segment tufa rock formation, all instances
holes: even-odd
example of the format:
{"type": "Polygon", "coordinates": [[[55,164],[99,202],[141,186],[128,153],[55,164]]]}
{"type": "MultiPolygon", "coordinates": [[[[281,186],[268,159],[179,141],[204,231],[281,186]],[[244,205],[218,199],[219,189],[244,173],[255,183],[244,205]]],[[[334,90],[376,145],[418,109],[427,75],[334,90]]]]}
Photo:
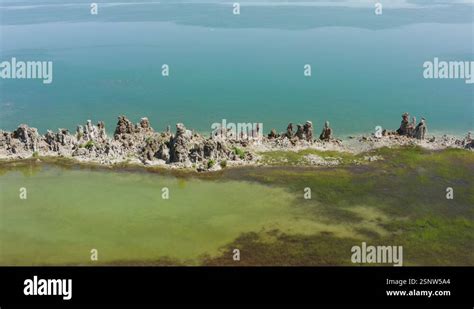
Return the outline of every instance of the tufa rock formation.
{"type": "MultiPolygon", "coordinates": [[[[326,122],[318,141],[314,141],[312,121],[306,121],[304,125],[297,124],[295,133],[293,124],[289,123],[284,133],[280,134],[273,128],[267,137],[260,136],[251,139],[223,134],[212,134],[208,138],[189,130],[181,123],[176,124],[176,131],[173,135],[169,127],[163,132],[155,132],[146,116],[140,119],[139,123],[134,124],[124,116],[119,116],[112,138],[108,137],[104,122],[99,122],[95,126],[90,119],[83,125],[78,125],[75,134],[71,134],[67,129],[60,129],[56,132],[48,130],[45,135],[40,135],[36,129],[23,124],[12,132],[0,131],[0,159],[20,159],[38,155],[43,156],[51,156],[74,157],[76,160],[103,164],[132,163],[151,165],[168,165],[172,167],[185,167],[200,170],[215,170],[228,164],[246,164],[256,161],[258,151],[284,150],[293,148],[298,149],[316,146],[325,149],[342,149],[341,141],[332,138],[332,130],[326,122]]],[[[384,131],[385,140],[362,137],[360,141],[367,143],[376,142],[380,145],[413,143],[416,139],[423,141],[427,133],[426,121],[423,117],[417,127],[409,123],[409,115],[404,113],[400,128],[395,132],[384,131]]],[[[432,143],[433,147],[452,147],[474,149],[474,142],[470,134],[462,140],[444,136],[439,139],[431,138],[423,143],[432,143]]]]}
{"type": "Polygon", "coordinates": [[[329,126],[329,122],[327,121],[326,121],[323,128],[319,138],[324,141],[329,141],[331,139],[332,135],[332,130],[329,126]]]}

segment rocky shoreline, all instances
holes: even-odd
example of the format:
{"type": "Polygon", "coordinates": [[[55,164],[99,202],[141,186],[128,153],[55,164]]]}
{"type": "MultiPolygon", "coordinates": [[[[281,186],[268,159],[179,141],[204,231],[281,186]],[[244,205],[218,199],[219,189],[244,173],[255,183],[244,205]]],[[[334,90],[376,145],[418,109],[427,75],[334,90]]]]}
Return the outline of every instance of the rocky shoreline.
{"type": "MultiPolygon", "coordinates": [[[[69,158],[79,162],[112,166],[118,164],[136,164],[146,166],[158,166],[168,168],[191,169],[199,171],[213,171],[232,166],[265,165],[261,158],[262,153],[278,151],[291,151],[295,152],[308,149],[356,154],[365,153],[378,148],[416,145],[426,149],[437,150],[452,148],[474,151],[474,141],[469,134],[464,138],[449,137],[448,135],[425,137],[426,127],[424,120],[417,127],[406,124],[406,115],[404,113],[401,127],[396,131],[383,130],[379,135],[359,136],[344,141],[332,137],[332,130],[326,122],[319,138],[314,138],[312,122],[308,121],[303,125],[297,125],[297,129],[293,133],[293,124],[289,124],[285,132],[279,133],[274,129],[265,137],[258,131],[238,136],[229,133],[224,129],[214,132],[208,137],[190,130],[180,123],[176,124],[176,130],[173,134],[169,127],[163,132],[157,132],[152,128],[149,120],[145,116],[136,125],[124,116],[119,117],[113,136],[108,137],[103,121],[94,126],[89,119],[84,126],[78,126],[74,135],[66,129],[59,129],[55,132],[49,130],[43,136],[36,129],[22,123],[14,132],[0,131],[0,160],[18,160],[39,157],[50,157],[69,158]]],[[[316,155],[307,155],[307,164],[317,166],[337,166],[337,160],[328,160],[316,155]]],[[[365,160],[371,161],[379,159],[368,155],[365,160]]]]}

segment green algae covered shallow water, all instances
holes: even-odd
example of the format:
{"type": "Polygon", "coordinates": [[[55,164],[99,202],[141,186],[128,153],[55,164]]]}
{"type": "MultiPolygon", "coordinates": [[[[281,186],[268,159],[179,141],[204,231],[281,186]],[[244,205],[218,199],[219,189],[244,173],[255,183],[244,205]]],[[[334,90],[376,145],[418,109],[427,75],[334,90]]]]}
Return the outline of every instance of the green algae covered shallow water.
{"type": "Polygon", "coordinates": [[[234,181],[216,181],[188,180],[143,173],[104,172],[84,170],[65,170],[49,165],[35,167],[30,175],[13,170],[5,174],[0,179],[2,188],[1,259],[2,264],[44,264],[85,263],[89,260],[91,248],[99,249],[99,260],[103,262],[156,259],[167,257],[193,263],[196,258],[203,254],[215,254],[218,248],[233,240],[243,232],[257,231],[264,227],[303,230],[295,222],[297,213],[290,208],[294,197],[283,189],[234,181]],[[19,200],[19,187],[27,188],[27,200],[19,200]],[[166,186],[169,190],[169,200],[162,199],[162,190],[166,186]]]}
{"type": "Polygon", "coordinates": [[[356,166],[349,165],[333,168],[311,168],[279,166],[229,169],[221,173],[180,175],[167,172],[147,172],[143,170],[107,170],[30,161],[0,164],[0,265],[289,265],[351,265],[351,247],[365,242],[375,245],[402,245],[404,249],[404,265],[474,265],[474,155],[470,152],[453,150],[430,152],[415,148],[395,150],[382,149],[377,152],[384,160],[356,166]],[[232,250],[241,249],[241,262],[232,261],[232,250]],[[446,200],[446,187],[454,188],[454,200],[446,200]],[[98,249],[98,261],[91,262],[91,249],[98,249]],[[312,189],[311,199],[304,199],[305,187],[312,189]],[[165,187],[169,189],[169,199],[161,198],[165,187]],[[21,188],[26,188],[27,199],[20,199],[21,188]]]}

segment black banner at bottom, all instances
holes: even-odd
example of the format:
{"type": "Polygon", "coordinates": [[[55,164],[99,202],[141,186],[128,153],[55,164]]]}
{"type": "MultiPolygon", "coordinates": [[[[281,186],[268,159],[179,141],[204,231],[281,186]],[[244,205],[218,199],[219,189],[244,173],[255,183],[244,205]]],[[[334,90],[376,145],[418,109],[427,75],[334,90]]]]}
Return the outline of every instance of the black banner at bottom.
{"type": "Polygon", "coordinates": [[[0,308],[7,309],[13,304],[58,305],[105,304],[193,304],[197,303],[216,304],[228,303],[237,304],[257,303],[274,304],[411,304],[426,307],[455,307],[473,308],[474,303],[472,278],[474,274],[474,268],[470,267],[230,267],[35,267],[0,267],[0,308]]]}

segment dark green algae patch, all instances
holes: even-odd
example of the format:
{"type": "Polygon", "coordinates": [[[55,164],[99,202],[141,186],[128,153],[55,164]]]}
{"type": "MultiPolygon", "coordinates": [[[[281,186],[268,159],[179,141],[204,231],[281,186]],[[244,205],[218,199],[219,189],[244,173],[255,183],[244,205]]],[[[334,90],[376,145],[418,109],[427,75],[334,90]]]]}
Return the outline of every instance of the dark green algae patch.
{"type": "MultiPolygon", "coordinates": [[[[415,147],[395,149],[384,148],[360,155],[342,154],[339,160],[343,163],[335,167],[303,167],[292,164],[309,152],[289,153],[285,164],[278,164],[268,167],[250,167],[232,168],[216,173],[198,173],[183,171],[143,168],[131,166],[119,166],[114,169],[124,173],[134,172],[155,173],[183,179],[196,179],[221,183],[229,181],[245,181],[284,190],[293,196],[291,206],[296,212],[301,211],[307,219],[302,225],[315,221],[317,225],[304,229],[304,233],[265,228],[244,232],[212,254],[201,253],[194,261],[172,257],[123,259],[104,263],[78,263],[89,265],[230,265],[234,266],[255,265],[297,265],[301,266],[334,265],[358,265],[351,262],[351,247],[365,242],[369,245],[403,246],[404,265],[474,265],[474,153],[465,150],[453,149],[430,151],[415,147]],[[384,159],[374,162],[361,162],[364,155],[379,156],[384,159]],[[240,261],[236,262],[232,258],[234,248],[240,249],[240,261]],[[446,199],[447,187],[453,188],[454,199],[446,199]],[[305,188],[311,188],[311,199],[304,199],[305,188]]],[[[55,164],[67,169],[86,169],[103,170],[111,169],[98,166],[77,164],[71,161],[42,158],[40,163],[34,159],[17,162],[1,162],[0,173],[4,174],[10,171],[19,171],[27,175],[38,173],[44,164],[55,164]]],[[[285,152],[268,154],[273,157],[283,158],[285,152]]],[[[337,157],[338,153],[327,153],[331,158],[337,157]]]]}
{"type": "MultiPolygon", "coordinates": [[[[365,242],[370,245],[402,245],[404,252],[404,265],[474,265],[474,153],[459,149],[448,149],[440,151],[431,151],[415,147],[395,149],[382,148],[363,155],[380,155],[383,160],[357,165],[349,165],[348,161],[358,161],[362,155],[351,158],[346,155],[342,158],[343,165],[336,167],[307,169],[296,167],[266,168],[264,172],[249,169],[239,171],[239,177],[275,186],[282,186],[293,192],[300,192],[295,207],[310,208],[315,219],[323,217],[331,222],[351,225],[357,222],[367,221],[366,227],[358,229],[359,233],[350,237],[336,237],[330,232],[311,235],[290,235],[275,233],[272,242],[261,241],[262,236],[257,233],[243,235],[225,249],[225,254],[217,258],[205,260],[209,264],[235,265],[229,258],[233,248],[241,248],[242,254],[241,265],[354,265],[350,259],[350,247],[365,242]],[[303,193],[305,187],[311,188],[312,196],[310,200],[304,199],[303,193]],[[446,199],[448,186],[454,189],[454,199],[446,199]]],[[[293,152],[291,160],[300,160],[293,152]]]]}

